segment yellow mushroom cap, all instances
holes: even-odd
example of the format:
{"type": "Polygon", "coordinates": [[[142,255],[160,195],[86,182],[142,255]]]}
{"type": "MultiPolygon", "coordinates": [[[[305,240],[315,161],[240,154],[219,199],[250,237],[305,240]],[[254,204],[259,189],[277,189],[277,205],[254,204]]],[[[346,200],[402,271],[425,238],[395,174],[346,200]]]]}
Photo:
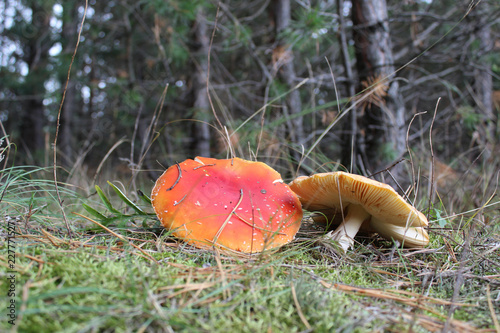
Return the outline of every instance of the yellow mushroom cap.
{"type": "Polygon", "coordinates": [[[337,212],[349,210],[349,206],[362,207],[369,215],[369,227],[385,238],[392,238],[404,242],[405,246],[425,246],[428,242],[428,235],[424,228],[429,223],[424,215],[408,203],[389,185],[365,177],[344,172],[317,173],[309,177],[303,176],[297,178],[289,184],[291,189],[297,194],[304,208],[310,211],[322,211],[329,212],[333,209],[337,212]]]}

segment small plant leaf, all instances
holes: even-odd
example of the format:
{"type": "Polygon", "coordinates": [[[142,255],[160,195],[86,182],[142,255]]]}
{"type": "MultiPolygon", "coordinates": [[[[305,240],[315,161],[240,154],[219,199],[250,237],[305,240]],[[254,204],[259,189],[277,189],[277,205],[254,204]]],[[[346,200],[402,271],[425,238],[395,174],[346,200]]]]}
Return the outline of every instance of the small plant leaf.
{"type": "Polygon", "coordinates": [[[137,191],[137,192],[139,199],[143,200],[146,203],[150,205],[152,204],[152,202],[150,198],[151,197],[149,197],[140,190],[137,191]]]}
{"type": "Polygon", "coordinates": [[[121,213],[113,207],[111,203],[107,197],[98,185],[95,185],[95,190],[96,188],[97,193],[102,201],[109,211],[110,211],[116,214],[120,214],[121,216],[121,213]]]}
{"type": "Polygon", "coordinates": [[[148,215],[147,213],[130,200],[120,189],[110,182],[108,180],[108,183],[114,190],[118,195],[122,201],[130,207],[139,214],[142,215],[148,215]]]}
{"type": "Polygon", "coordinates": [[[439,210],[435,210],[436,218],[437,216],[438,223],[441,228],[444,228],[446,226],[447,222],[447,220],[441,216],[440,212],[439,210]]]}
{"type": "Polygon", "coordinates": [[[105,216],[95,209],[88,205],[84,203],[82,205],[85,210],[92,215],[97,218],[101,221],[103,225],[107,226],[112,220],[112,219],[105,216]]]}

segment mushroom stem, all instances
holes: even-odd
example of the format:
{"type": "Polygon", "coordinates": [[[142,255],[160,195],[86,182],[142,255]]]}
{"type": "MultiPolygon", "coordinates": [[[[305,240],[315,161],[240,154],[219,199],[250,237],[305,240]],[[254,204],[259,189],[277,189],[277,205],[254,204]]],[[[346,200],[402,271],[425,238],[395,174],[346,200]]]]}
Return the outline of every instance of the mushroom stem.
{"type": "Polygon", "coordinates": [[[359,230],[364,221],[368,219],[371,215],[360,205],[354,204],[350,204],[347,208],[347,213],[342,222],[337,229],[327,234],[327,238],[338,241],[345,253],[353,244],[355,236],[359,230]]]}
{"type": "Polygon", "coordinates": [[[384,226],[382,227],[378,226],[373,229],[386,239],[393,239],[397,240],[401,243],[406,247],[418,247],[423,248],[428,242],[428,236],[427,232],[424,228],[420,227],[412,227],[390,226],[384,226]]]}

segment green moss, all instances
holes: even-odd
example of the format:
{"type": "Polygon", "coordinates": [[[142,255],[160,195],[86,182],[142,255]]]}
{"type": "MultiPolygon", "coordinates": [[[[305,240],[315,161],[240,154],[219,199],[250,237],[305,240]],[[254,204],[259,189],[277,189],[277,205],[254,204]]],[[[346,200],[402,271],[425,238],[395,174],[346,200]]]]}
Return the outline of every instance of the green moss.
{"type": "MultiPolygon", "coordinates": [[[[453,313],[453,319],[467,322],[475,328],[493,328],[485,287],[489,284],[494,308],[498,308],[498,290],[495,279],[488,277],[498,274],[498,249],[493,251],[500,227],[499,219],[494,210],[486,208],[482,213],[488,223],[479,228],[469,229],[475,222],[474,212],[455,219],[449,219],[441,231],[438,216],[432,217],[429,248],[421,251],[391,249],[391,243],[377,239],[361,240],[347,255],[339,256],[326,245],[302,230],[299,239],[274,253],[255,256],[249,259],[233,258],[221,254],[195,249],[185,244],[172,242],[167,233],[154,228],[139,228],[131,215],[122,214],[107,226],[124,237],[131,236],[130,242],[118,238],[70,215],[70,225],[80,226],[80,233],[70,238],[60,231],[65,229],[58,206],[40,187],[52,190],[50,182],[41,182],[36,190],[31,191],[27,172],[11,173],[5,197],[10,200],[2,208],[2,214],[14,218],[30,208],[44,208],[31,216],[30,224],[17,223],[27,238],[16,237],[16,266],[15,297],[7,296],[10,286],[6,265],[7,241],[0,244],[1,263],[0,296],[1,304],[15,300],[18,332],[172,332],[302,332],[310,328],[316,332],[426,331],[418,318],[432,319],[438,325],[444,323],[450,311],[449,305],[439,305],[437,301],[450,302],[458,287],[458,302],[469,306],[459,306],[453,313]],[[40,230],[46,230],[59,239],[54,246],[40,230]],[[468,250],[463,254],[467,232],[472,232],[468,250]],[[154,260],[141,253],[131,243],[148,253],[154,260]],[[401,296],[390,298],[384,296],[383,291],[401,296]],[[458,284],[460,271],[465,283],[458,284]],[[409,305],[417,297],[419,306],[409,305]],[[425,300],[424,295],[434,300],[425,300]]],[[[0,330],[10,329],[10,324],[4,319],[0,324],[0,330]]],[[[96,207],[98,198],[84,200],[89,206],[96,207]]],[[[64,192],[65,199],[76,199],[74,194],[64,192]]],[[[124,209],[113,201],[120,213],[124,209]]]]}

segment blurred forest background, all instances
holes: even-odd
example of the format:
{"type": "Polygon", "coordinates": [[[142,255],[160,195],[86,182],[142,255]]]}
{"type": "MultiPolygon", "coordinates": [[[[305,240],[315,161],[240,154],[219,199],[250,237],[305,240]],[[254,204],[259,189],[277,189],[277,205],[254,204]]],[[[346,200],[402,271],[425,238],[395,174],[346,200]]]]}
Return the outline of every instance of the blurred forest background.
{"type": "MultiPolygon", "coordinates": [[[[72,175],[94,177],[95,173],[106,169],[118,174],[141,170],[153,179],[167,166],[198,155],[225,158],[231,152],[240,157],[268,162],[289,178],[297,173],[342,169],[368,175],[392,166],[403,158],[427,166],[432,153],[437,173],[465,172],[478,163],[498,168],[500,158],[498,114],[500,107],[500,2],[496,0],[483,1],[383,0],[291,0],[209,1],[205,0],[97,1],[71,1],[1,0],[0,5],[0,117],[8,141],[17,145],[15,164],[50,166],[59,107],[65,90],[65,99],[61,112],[58,142],[58,163],[72,175]],[[66,82],[84,12],[85,18],[67,89],[66,82]],[[432,133],[432,150],[428,134],[432,133]]],[[[399,181],[409,180],[409,163],[404,162],[391,169],[399,181]]]]}

